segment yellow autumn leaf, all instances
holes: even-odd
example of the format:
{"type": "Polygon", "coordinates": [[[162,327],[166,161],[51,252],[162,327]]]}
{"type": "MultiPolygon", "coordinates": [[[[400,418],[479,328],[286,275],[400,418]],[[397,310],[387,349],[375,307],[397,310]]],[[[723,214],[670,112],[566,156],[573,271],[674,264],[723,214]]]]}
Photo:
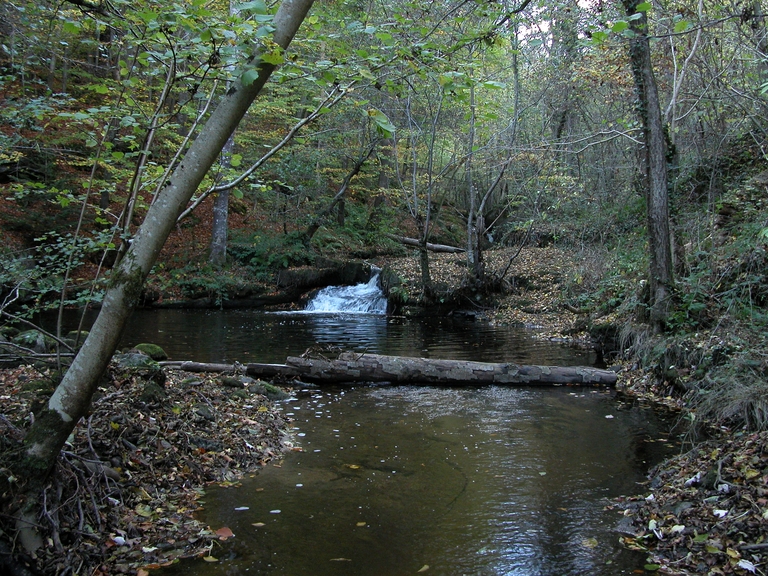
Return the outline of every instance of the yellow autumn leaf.
{"type": "Polygon", "coordinates": [[[360,466],[355,464],[345,464],[345,466],[351,469],[356,470],[360,468],[360,466]]]}
{"type": "Polygon", "coordinates": [[[744,475],[745,479],[750,480],[756,477],[760,476],[760,472],[756,470],[751,468],[747,468],[744,472],[744,475]]]}
{"type": "Polygon", "coordinates": [[[146,518],[150,517],[154,514],[153,513],[152,509],[148,506],[139,504],[135,509],[136,513],[141,516],[146,518]]]}
{"type": "Polygon", "coordinates": [[[582,546],[586,548],[593,548],[597,547],[598,543],[597,539],[593,537],[589,538],[586,538],[581,541],[582,546]]]}
{"type": "Polygon", "coordinates": [[[366,526],[367,523],[364,521],[359,521],[361,522],[357,522],[356,525],[357,527],[361,527],[366,526]]]}
{"type": "Polygon", "coordinates": [[[263,406],[259,406],[259,409],[258,407],[257,412],[261,412],[261,413],[269,411],[268,410],[268,408],[266,406],[262,405],[263,406]]]}
{"type": "Polygon", "coordinates": [[[121,427],[120,426],[118,423],[110,421],[110,427],[115,430],[117,430],[121,427]]]}
{"type": "Polygon", "coordinates": [[[424,564],[417,572],[417,573],[421,573],[425,572],[429,569],[429,565],[424,564]]]}
{"type": "Polygon", "coordinates": [[[207,562],[217,562],[218,560],[218,559],[210,555],[203,557],[203,560],[207,562]]]}

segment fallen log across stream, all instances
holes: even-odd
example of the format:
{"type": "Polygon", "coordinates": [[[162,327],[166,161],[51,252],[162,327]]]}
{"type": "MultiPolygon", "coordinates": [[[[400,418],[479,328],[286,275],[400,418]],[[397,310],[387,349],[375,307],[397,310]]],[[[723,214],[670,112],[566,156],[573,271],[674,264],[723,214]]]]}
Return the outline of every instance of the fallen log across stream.
{"type": "MultiPolygon", "coordinates": [[[[242,366],[248,376],[261,378],[284,377],[317,383],[380,382],[446,385],[481,385],[485,384],[526,385],[614,386],[618,376],[612,371],[580,366],[574,367],[523,365],[508,363],[492,363],[457,360],[448,360],[343,352],[335,359],[311,357],[288,357],[285,364],[267,364],[253,363],[242,366]]],[[[228,367],[233,370],[235,366],[219,364],[206,364],[190,362],[161,363],[189,371],[208,371],[223,372],[228,367]]]]}

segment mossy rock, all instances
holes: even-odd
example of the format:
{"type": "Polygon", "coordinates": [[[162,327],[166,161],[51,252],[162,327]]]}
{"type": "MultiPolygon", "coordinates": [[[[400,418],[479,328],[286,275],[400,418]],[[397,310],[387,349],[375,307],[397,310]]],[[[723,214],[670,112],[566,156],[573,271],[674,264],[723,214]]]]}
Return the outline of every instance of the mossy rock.
{"type": "Polygon", "coordinates": [[[148,381],[144,386],[143,390],[139,398],[144,402],[149,403],[160,403],[167,397],[167,393],[162,386],[153,381],[148,381]]]}
{"type": "Polygon", "coordinates": [[[73,348],[77,347],[78,348],[82,346],[90,332],[82,330],[80,331],[74,330],[76,331],[71,331],[64,336],[62,340],[68,345],[73,348]]]}
{"type": "Polygon", "coordinates": [[[283,390],[276,386],[261,380],[256,380],[249,385],[249,390],[251,393],[264,395],[271,400],[285,400],[291,396],[283,390]]]}
{"type": "Polygon", "coordinates": [[[134,375],[145,380],[151,381],[159,386],[163,387],[166,380],[166,375],[162,368],[155,360],[144,354],[137,352],[131,352],[124,354],[116,354],[113,359],[117,365],[117,369],[134,375]]]}
{"type": "Polygon", "coordinates": [[[159,361],[167,360],[168,356],[166,352],[159,346],[155,344],[149,343],[141,343],[134,346],[134,349],[139,351],[149,356],[152,360],[159,361]]]}
{"type": "Polygon", "coordinates": [[[50,337],[45,335],[38,330],[32,330],[22,331],[10,340],[16,344],[30,348],[39,353],[45,353],[55,348],[56,341],[50,337]]]}
{"type": "Polygon", "coordinates": [[[8,325],[2,325],[0,328],[0,341],[6,339],[10,340],[14,337],[18,335],[20,331],[16,327],[8,325]]]}
{"type": "Polygon", "coordinates": [[[86,339],[89,334],[89,331],[83,330],[74,330],[66,333],[66,338],[74,340],[78,339],[82,343],[86,339]]]}
{"type": "Polygon", "coordinates": [[[117,354],[112,358],[117,364],[118,368],[126,370],[160,370],[161,368],[159,364],[149,356],[145,354],[136,352],[130,352],[123,354],[117,354]]]}

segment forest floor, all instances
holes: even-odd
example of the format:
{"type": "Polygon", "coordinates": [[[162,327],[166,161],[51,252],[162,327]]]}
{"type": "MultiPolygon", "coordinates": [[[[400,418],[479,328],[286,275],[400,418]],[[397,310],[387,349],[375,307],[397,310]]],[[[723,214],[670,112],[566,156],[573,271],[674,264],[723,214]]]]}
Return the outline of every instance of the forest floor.
{"type": "MultiPolygon", "coordinates": [[[[233,485],[262,466],[276,464],[285,450],[302,450],[287,433],[288,423],[280,416],[258,382],[225,380],[216,375],[166,370],[163,386],[153,386],[135,374],[123,372],[113,366],[94,400],[90,415],[79,425],[61,457],[58,470],[47,489],[40,524],[46,544],[28,564],[46,574],[64,574],[71,567],[75,574],[147,574],[150,569],[193,555],[214,563],[224,541],[233,536],[228,527],[203,525],[194,515],[207,484],[233,485]]],[[[623,543],[630,548],[648,551],[647,571],[669,574],[765,574],[768,545],[768,435],[716,429],[709,438],[651,471],[648,484],[637,488],[639,493],[614,502],[623,543]]],[[[534,326],[541,338],[568,339],[583,346],[588,336],[573,329],[579,315],[564,308],[564,295],[579,264],[570,253],[552,247],[524,249],[514,260],[509,274],[515,288],[511,293],[476,309],[491,322],[534,326]]],[[[37,407],[51,387],[50,375],[29,366],[0,371],[0,469],[6,467],[37,407]]],[[[670,388],[636,366],[618,364],[621,393],[653,401],[684,412],[683,401],[669,394],[670,388]]],[[[452,288],[463,275],[462,257],[435,254],[432,271],[434,280],[452,288]]],[[[411,289],[417,284],[418,268],[415,258],[388,260],[411,289]]],[[[12,482],[0,492],[0,512],[7,514],[14,504],[17,488],[12,482]]],[[[489,270],[504,270],[513,252],[488,253],[489,270]]],[[[12,544],[12,528],[0,520],[0,540],[12,544]]]]}

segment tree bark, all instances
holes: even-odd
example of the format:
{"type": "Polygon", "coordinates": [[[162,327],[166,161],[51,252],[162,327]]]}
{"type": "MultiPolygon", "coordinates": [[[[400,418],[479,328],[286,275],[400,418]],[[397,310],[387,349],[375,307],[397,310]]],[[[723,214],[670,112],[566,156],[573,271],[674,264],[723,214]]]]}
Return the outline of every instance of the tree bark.
{"type": "MultiPolygon", "coordinates": [[[[454,253],[463,253],[467,250],[461,248],[447,245],[430,243],[426,243],[426,249],[433,252],[454,253]]],[[[386,237],[406,245],[417,247],[421,247],[423,245],[422,241],[418,239],[405,237],[392,234],[384,234],[386,237]]]]}
{"type": "MultiPolygon", "coordinates": [[[[55,464],[61,448],[78,421],[87,412],[92,395],[118,344],[124,325],[137,303],[143,284],[174,225],[179,214],[186,205],[252,102],[262,89],[275,66],[260,60],[261,51],[257,50],[255,56],[246,63],[246,68],[257,71],[256,79],[246,86],[238,79],[228,91],[148,211],[144,221],[130,243],[130,247],[113,273],[98,316],[83,346],[43,411],[32,426],[25,439],[25,456],[21,473],[29,481],[28,494],[40,488],[55,464]]],[[[314,0],[284,0],[273,20],[273,42],[282,49],[286,49],[312,5],[314,0]]]]}
{"type": "MultiPolygon", "coordinates": [[[[668,195],[668,171],[663,121],[657,87],[651,59],[647,17],[645,12],[640,12],[640,17],[629,21],[630,29],[636,34],[629,41],[629,54],[638,97],[638,110],[642,120],[645,148],[645,179],[648,231],[650,254],[649,276],[650,290],[650,323],[655,331],[662,331],[669,314],[671,290],[673,278],[670,238],[668,195]]],[[[628,16],[637,14],[638,0],[622,0],[628,16]]]]}
{"type": "MultiPolygon", "coordinates": [[[[213,214],[212,231],[210,245],[209,263],[216,267],[220,267],[224,265],[226,261],[228,238],[228,220],[230,189],[226,188],[217,193],[214,201],[213,214]]],[[[221,153],[220,166],[222,170],[229,168],[231,164],[232,153],[234,149],[234,132],[228,139],[223,148],[221,153]]]]}
{"type": "Polygon", "coordinates": [[[302,241],[308,247],[313,236],[321,226],[327,216],[331,213],[335,206],[341,202],[349,188],[350,182],[360,171],[377,146],[377,142],[372,142],[367,149],[356,162],[350,171],[345,177],[338,191],[330,203],[321,211],[317,214],[310,224],[305,232],[302,241]]]}
{"type": "Polygon", "coordinates": [[[327,383],[352,382],[386,382],[415,384],[470,385],[500,384],[513,385],[575,385],[614,386],[617,380],[615,372],[587,367],[530,366],[507,363],[492,363],[452,360],[443,360],[345,352],[335,360],[319,358],[288,357],[285,365],[267,364],[247,364],[246,373],[251,376],[262,377],[287,376],[309,381],[327,383]]]}

